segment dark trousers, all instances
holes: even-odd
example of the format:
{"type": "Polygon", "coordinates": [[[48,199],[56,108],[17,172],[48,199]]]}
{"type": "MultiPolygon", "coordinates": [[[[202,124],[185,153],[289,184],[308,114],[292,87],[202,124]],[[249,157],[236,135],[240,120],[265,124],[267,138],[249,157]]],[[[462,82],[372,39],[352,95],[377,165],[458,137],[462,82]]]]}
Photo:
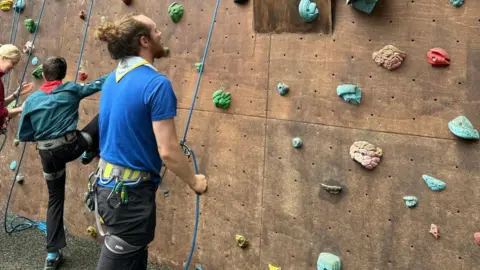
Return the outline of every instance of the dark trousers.
{"type": "Polygon", "coordinates": [[[66,242],[65,235],[63,218],[64,212],[64,208],[66,176],[66,164],[78,158],[88,149],[98,149],[98,114],[82,131],[88,133],[93,140],[93,144],[89,147],[88,142],[80,133],[80,131],[76,131],[76,138],[72,139],[70,142],[52,150],[39,150],[44,174],[49,174],[45,177],[49,193],[49,197],[46,221],[47,225],[47,252],[54,252],[66,246],[66,242]]]}
{"type": "Polygon", "coordinates": [[[106,231],[111,235],[119,237],[131,245],[143,247],[137,251],[130,254],[122,255],[118,255],[112,252],[103,244],[97,268],[97,270],[143,270],[147,269],[148,257],[148,245],[154,238],[156,222],[156,204],[155,195],[158,187],[154,182],[141,182],[139,185],[128,189],[128,203],[115,209],[110,207],[107,202],[107,198],[111,192],[110,188],[97,186],[98,213],[103,220],[106,227],[106,231]]]}

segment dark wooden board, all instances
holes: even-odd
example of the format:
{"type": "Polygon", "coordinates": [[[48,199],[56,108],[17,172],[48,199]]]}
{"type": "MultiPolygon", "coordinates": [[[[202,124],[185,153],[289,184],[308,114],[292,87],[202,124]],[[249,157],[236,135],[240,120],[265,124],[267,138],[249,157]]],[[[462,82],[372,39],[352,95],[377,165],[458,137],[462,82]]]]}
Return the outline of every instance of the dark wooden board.
{"type": "Polygon", "coordinates": [[[299,11],[299,6],[300,0],[266,0],[260,1],[256,0],[254,3],[254,28],[256,32],[261,33],[316,33],[330,34],[332,31],[333,20],[332,22],[332,0],[315,0],[311,2],[316,3],[319,13],[315,20],[307,23],[301,17],[299,11]]]}

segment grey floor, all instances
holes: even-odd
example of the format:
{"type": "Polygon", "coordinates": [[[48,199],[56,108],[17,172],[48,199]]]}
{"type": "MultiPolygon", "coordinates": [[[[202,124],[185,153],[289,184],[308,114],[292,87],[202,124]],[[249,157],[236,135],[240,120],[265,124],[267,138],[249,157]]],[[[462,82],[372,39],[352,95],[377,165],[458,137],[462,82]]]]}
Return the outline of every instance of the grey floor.
{"type": "MultiPolygon", "coordinates": [[[[37,229],[29,229],[11,234],[7,234],[3,228],[3,214],[1,220],[0,241],[0,269],[31,270],[42,270],[46,254],[45,247],[45,234],[41,231],[37,229]]],[[[63,250],[64,260],[61,269],[90,270],[95,270],[100,251],[100,247],[96,242],[85,239],[67,235],[67,247],[63,250]]],[[[154,265],[150,265],[148,269],[155,270],[171,270],[171,268],[154,265]]]]}

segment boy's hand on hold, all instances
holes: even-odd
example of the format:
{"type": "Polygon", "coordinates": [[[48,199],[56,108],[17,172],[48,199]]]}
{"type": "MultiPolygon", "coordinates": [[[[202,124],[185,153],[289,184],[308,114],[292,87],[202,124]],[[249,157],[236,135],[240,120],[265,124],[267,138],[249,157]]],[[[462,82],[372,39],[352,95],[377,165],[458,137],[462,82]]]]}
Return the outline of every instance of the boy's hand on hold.
{"type": "Polygon", "coordinates": [[[195,174],[195,182],[193,186],[191,186],[192,190],[196,191],[195,192],[200,194],[206,192],[207,188],[207,181],[205,176],[201,174],[197,174],[196,176],[195,174]]]}

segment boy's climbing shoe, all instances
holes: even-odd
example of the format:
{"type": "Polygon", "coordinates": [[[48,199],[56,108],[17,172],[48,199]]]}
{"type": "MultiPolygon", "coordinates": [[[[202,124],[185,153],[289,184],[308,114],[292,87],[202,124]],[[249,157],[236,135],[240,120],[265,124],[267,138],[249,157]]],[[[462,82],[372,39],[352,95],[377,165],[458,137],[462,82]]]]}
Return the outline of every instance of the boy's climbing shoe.
{"type": "Polygon", "coordinates": [[[93,159],[98,156],[97,152],[91,151],[85,151],[82,155],[82,156],[81,160],[82,164],[87,165],[92,162],[93,159]]]}
{"type": "Polygon", "coordinates": [[[61,251],[59,251],[55,253],[49,253],[46,258],[44,270],[56,270],[60,264],[62,259],[62,255],[61,251]]]}

